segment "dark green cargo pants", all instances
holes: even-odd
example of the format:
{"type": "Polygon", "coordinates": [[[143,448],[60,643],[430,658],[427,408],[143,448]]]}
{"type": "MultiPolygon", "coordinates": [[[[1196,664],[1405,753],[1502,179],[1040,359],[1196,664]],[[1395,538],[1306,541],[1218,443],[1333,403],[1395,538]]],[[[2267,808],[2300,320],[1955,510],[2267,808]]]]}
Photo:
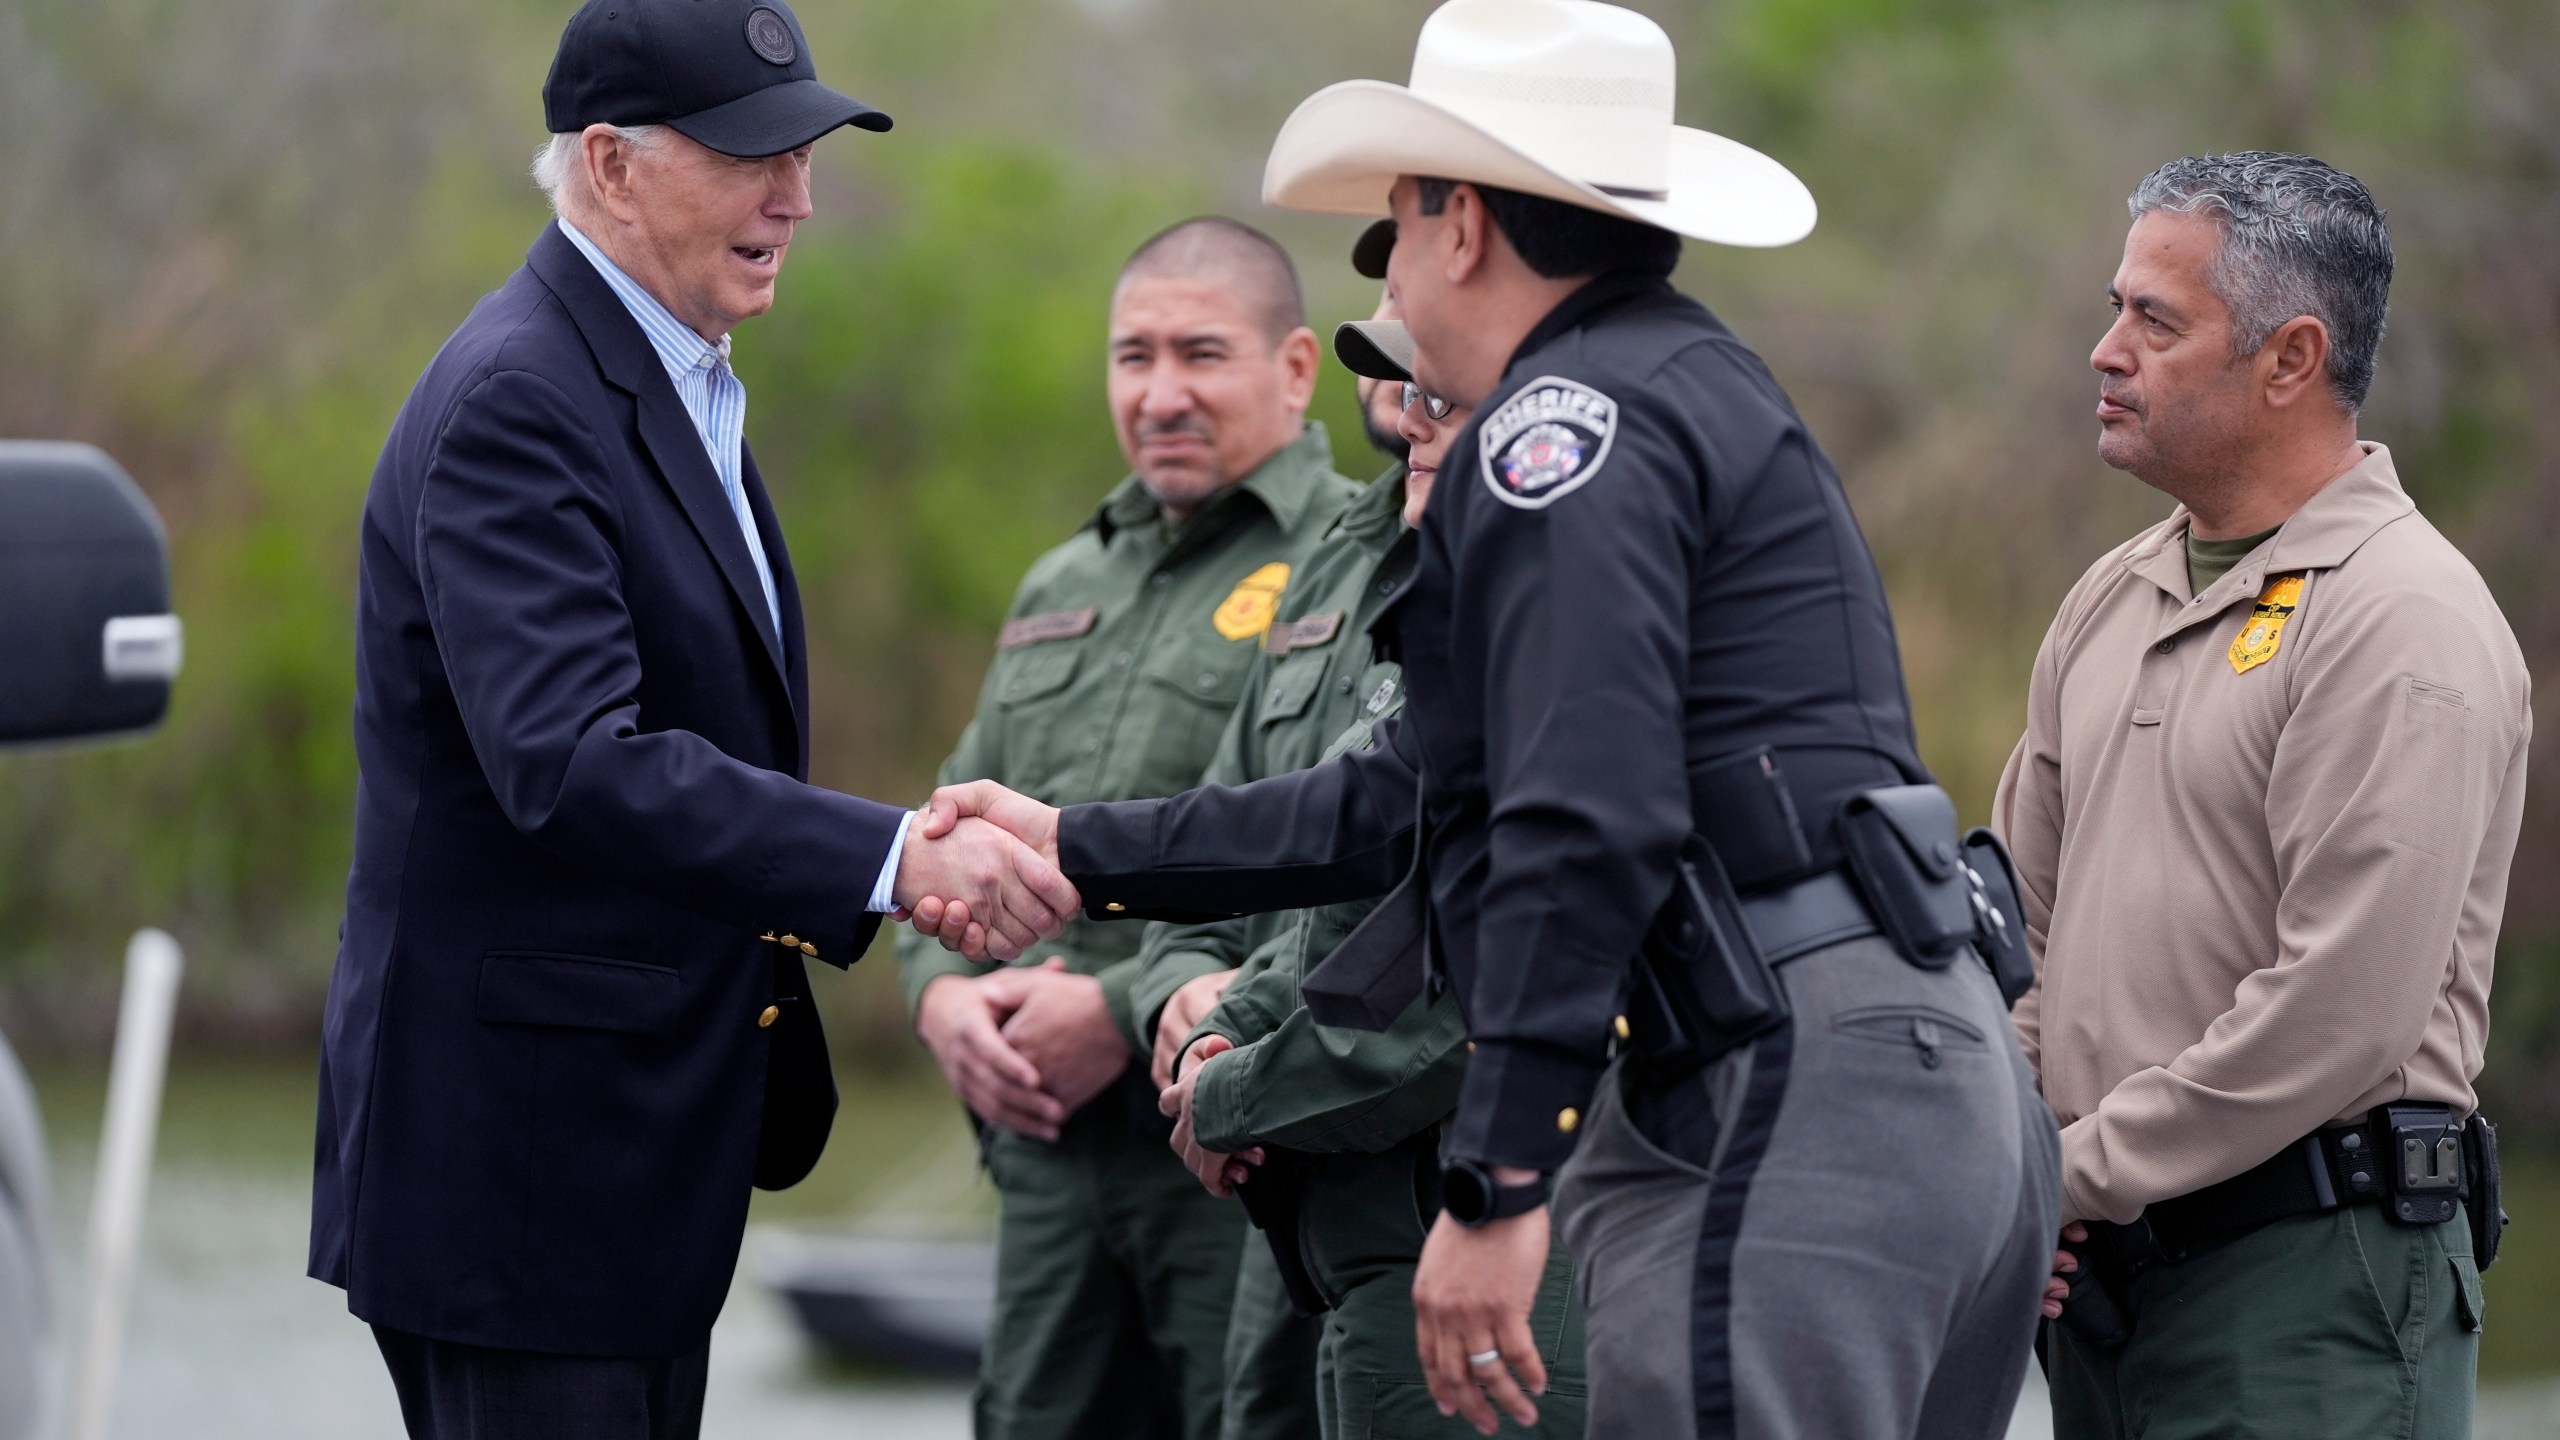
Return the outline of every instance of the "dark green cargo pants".
{"type": "MultiPolygon", "coordinates": [[[[1418,1172],[1437,1173],[1435,1127],[1381,1154],[1337,1153],[1311,1156],[1302,1194],[1301,1244],[1316,1286],[1334,1306],[1324,1317],[1317,1375],[1317,1398],[1324,1440],[1470,1440],[1477,1433],[1462,1419],[1439,1414],[1421,1371],[1411,1294],[1415,1270],[1430,1222],[1417,1195],[1418,1172]]],[[[1531,1327],[1548,1373],[1548,1393],[1538,1398],[1539,1424],[1527,1433],[1505,1420],[1504,1436],[1533,1435],[1544,1440],[1582,1440],[1586,1426],[1583,1314],[1574,1293],[1577,1271],[1557,1238],[1533,1307],[1531,1327]]]]}
{"type": "Polygon", "coordinates": [[[1257,1232],[1247,1231],[1228,1329],[1222,1440],[1316,1440],[1320,1428],[1316,1395],[1318,1322],[1296,1314],[1268,1242],[1257,1232]]]}
{"type": "Polygon", "coordinates": [[[2129,1295],[2134,1338],[2113,1356],[2095,1352],[2052,1323],[2044,1333],[2057,1440],[2196,1440],[2238,1436],[2258,1440],[2459,1440],[2470,1435],[2483,1300],[2464,1217],[2428,1229],[2398,1226],[2371,1204],[2281,1221],[2137,1278],[2129,1295]]]}
{"type": "Polygon", "coordinates": [[[986,1149],[987,1165],[1000,1191],[996,1308],[974,1406],[976,1440],[1219,1440],[1229,1313],[1247,1224],[1237,1204],[1208,1195],[1166,1145],[1171,1122],[1158,1115],[1142,1068],[1072,1116],[1054,1145],[992,1131],[986,1149]]]}

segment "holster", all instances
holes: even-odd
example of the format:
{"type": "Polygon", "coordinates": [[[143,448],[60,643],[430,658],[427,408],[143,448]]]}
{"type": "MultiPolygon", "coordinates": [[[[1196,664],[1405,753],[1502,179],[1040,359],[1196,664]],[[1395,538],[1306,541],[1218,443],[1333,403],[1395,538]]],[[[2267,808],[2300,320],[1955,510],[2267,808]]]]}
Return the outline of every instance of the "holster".
{"type": "Polygon", "coordinates": [[[2465,1177],[2465,1201],[2476,1269],[2484,1273],[2496,1259],[2509,1218],[2502,1205],[2501,1177],[2495,1128],[2483,1114],[2475,1113],[2465,1128],[2462,1139],[2465,1177]]]}
{"type": "Polygon", "coordinates": [[[1680,853],[1672,892],[1645,936],[1633,974],[1626,1014],[1631,1064],[1656,1084],[1680,1079],[1783,1024],[1789,1015],[1784,992],[1742,913],[1740,902],[1714,848],[1692,835],[1680,853]]]}
{"type": "Polygon", "coordinates": [[[1426,985],[1425,931],[1427,923],[1428,881],[1418,867],[1352,930],[1332,952],[1303,976],[1300,989],[1311,1018],[1321,1025],[1383,1033],[1415,1002],[1426,985]]]}
{"type": "Polygon", "coordinates": [[[1305,1158],[1298,1153],[1282,1148],[1265,1146],[1265,1160],[1235,1191],[1252,1225],[1261,1232],[1270,1249],[1293,1311],[1302,1318],[1320,1315],[1329,1308],[1312,1278],[1299,1244],[1305,1158]]]}

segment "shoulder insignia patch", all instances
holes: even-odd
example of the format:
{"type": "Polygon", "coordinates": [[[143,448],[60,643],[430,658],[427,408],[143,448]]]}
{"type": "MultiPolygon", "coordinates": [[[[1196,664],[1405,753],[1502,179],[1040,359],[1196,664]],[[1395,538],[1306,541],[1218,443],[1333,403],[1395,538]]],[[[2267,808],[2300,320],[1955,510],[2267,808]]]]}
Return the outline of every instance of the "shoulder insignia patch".
{"type": "Polygon", "coordinates": [[[999,651],[1009,651],[1044,642],[1080,637],[1092,631],[1098,619],[1098,608],[1085,607],[1080,609],[1039,613],[1009,620],[1001,628],[998,641],[999,651]]]}
{"type": "Polygon", "coordinates": [[[1550,376],[1531,381],[1486,417],[1478,431],[1477,442],[1483,479],[1498,501],[1520,509],[1543,509],[1590,481],[1605,462],[1617,429],[1619,408],[1615,401],[1581,382],[1550,376]]]}
{"type": "Polygon", "coordinates": [[[2276,656],[2284,628],[2297,609],[2304,584],[2304,574],[2297,572],[2269,577],[2228,654],[2235,674],[2243,674],[2276,656]]]}
{"type": "Polygon", "coordinates": [[[1212,622],[1218,634],[1230,641],[1241,641],[1259,636],[1269,629],[1290,576],[1291,568],[1286,562],[1273,562],[1262,566],[1240,581],[1213,613],[1212,622]]]}

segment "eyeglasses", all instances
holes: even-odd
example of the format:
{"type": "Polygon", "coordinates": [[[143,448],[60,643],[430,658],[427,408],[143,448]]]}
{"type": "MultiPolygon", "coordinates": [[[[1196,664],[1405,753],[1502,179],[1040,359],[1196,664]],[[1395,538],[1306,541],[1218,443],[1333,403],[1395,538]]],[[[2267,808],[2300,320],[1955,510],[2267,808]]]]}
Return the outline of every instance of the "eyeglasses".
{"type": "Polygon", "coordinates": [[[1410,410],[1419,402],[1428,418],[1435,421],[1444,420],[1451,415],[1456,407],[1453,402],[1430,394],[1414,383],[1408,382],[1402,385],[1400,408],[1410,410]]]}

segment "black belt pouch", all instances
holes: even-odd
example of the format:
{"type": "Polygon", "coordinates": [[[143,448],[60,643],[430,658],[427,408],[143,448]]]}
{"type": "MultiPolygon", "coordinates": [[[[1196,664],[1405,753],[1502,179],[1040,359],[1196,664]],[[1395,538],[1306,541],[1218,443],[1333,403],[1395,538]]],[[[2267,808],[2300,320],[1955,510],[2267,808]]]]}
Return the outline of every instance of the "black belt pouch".
{"type": "Polygon", "coordinates": [[[1743,918],[1738,899],[1714,849],[1692,835],[1680,854],[1674,888],[1642,944],[1627,1012],[1631,1056],[1643,1077],[1658,1083],[1679,1079],[1784,1023],[1789,1013],[1783,992],[1743,918]]]}
{"type": "Polygon", "coordinates": [[[2018,882],[2012,858],[1995,832],[1979,826],[1965,835],[1962,848],[1968,883],[1974,891],[1975,944],[1991,970],[2005,1003],[2013,1007],[2033,985],[2035,977],[2018,882]]]}
{"type": "Polygon", "coordinates": [[[1942,969],[1964,952],[1976,931],[1974,894],[1959,847],[1956,813],[1951,796],[1933,784],[1873,788],[1853,795],[1843,804],[1838,832],[1853,875],[1881,927],[1907,960],[1924,969],[1942,969]]]}

